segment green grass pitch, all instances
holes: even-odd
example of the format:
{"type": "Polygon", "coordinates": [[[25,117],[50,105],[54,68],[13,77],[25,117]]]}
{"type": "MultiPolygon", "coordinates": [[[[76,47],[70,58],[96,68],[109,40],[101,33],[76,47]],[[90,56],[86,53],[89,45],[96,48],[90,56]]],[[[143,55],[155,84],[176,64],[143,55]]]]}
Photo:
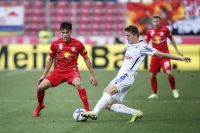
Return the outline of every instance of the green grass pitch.
{"type": "MultiPolygon", "coordinates": [[[[147,98],[150,93],[149,75],[148,71],[141,71],[139,72],[134,85],[130,89],[128,95],[125,97],[124,104],[131,107],[142,110],[144,113],[143,119],[133,123],[127,123],[131,116],[112,112],[111,111],[103,110],[97,121],[89,120],[86,122],[75,122],[72,117],[73,111],[78,108],[83,108],[76,90],[71,86],[64,83],[55,88],[51,88],[46,91],[45,102],[46,107],[42,112],[40,117],[36,118],[32,117],[32,111],[37,103],[36,96],[36,82],[42,73],[41,71],[0,71],[0,133],[200,133],[200,71],[173,71],[176,78],[177,89],[179,89],[180,95],[179,99],[174,99],[170,90],[167,78],[163,73],[159,73],[158,78],[158,92],[159,98],[154,100],[148,100],[147,98]]],[[[99,83],[98,87],[91,87],[89,83],[89,72],[81,72],[82,78],[82,84],[87,88],[89,101],[92,109],[101,96],[104,88],[117,73],[117,71],[112,71],[96,70],[95,72],[99,83]]]]}

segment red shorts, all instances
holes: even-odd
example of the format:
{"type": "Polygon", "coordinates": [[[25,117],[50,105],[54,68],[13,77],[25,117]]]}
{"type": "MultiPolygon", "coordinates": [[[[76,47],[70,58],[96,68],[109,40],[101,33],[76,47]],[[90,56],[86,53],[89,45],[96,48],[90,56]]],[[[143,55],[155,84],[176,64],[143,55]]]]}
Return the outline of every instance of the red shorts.
{"type": "Polygon", "coordinates": [[[57,71],[56,69],[50,73],[51,74],[44,78],[48,79],[51,83],[53,87],[54,87],[64,82],[68,82],[67,83],[72,85],[72,82],[74,78],[80,78],[80,74],[78,70],[74,70],[67,72],[63,72],[57,71]]]}
{"type": "Polygon", "coordinates": [[[170,59],[154,57],[152,57],[150,65],[150,72],[152,73],[156,73],[160,71],[160,68],[162,68],[164,72],[165,74],[167,69],[168,70],[171,71],[172,70],[171,65],[170,59]]]}

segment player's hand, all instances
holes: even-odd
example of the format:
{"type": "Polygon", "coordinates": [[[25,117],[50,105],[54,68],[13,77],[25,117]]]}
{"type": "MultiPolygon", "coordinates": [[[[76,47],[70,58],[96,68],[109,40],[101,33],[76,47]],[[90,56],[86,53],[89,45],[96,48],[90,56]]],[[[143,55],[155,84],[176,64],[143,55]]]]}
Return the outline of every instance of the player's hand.
{"type": "Polygon", "coordinates": [[[41,76],[38,80],[37,84],[39,85],[43,80],[44,80],[45,76],[41,76]]]}
{"type": "Polygon", "coordinates": [[[181,57],[181,60],[189,63],[190,61],[191,63],[191,59],[187,57],[181,57]]]}
{"type": "Polygon", "coordinates": [[[91,76],[90,79],[90,83],[94,86],[96,87],[98,84],[98,82],[95,77],[91,76]]]}

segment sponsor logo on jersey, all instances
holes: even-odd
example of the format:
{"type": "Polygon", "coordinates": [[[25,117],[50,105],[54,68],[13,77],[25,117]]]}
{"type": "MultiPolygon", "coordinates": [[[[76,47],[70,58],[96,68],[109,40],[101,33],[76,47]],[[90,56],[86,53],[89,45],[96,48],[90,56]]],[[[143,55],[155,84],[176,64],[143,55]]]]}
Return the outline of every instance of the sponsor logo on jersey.
{"type": "Polygon", "coordinates": [[[123,75],[119,78],[115,80],[115,84],[119,83],[123,81],[128,77],[128,73],[127,73],[123,75]]]}
{"type": "Polygon", "coordinates": [[[69,52],[65,52],[64,55],[65,58],[68,58],[70,54],[69,52]]]}
{"type": "Polygon", "coordinates": [[[157,44],[161,43],[160,42],[160,37],[159,36],[155,36],[155,38],[154,38],[157,44]]]}
{"type": "Polygon", "coordinates": [[[147,46],[143,47],[148,51],[152,52],[153,50],[153,49],[147,46]]]}
{"type": "Polygon", "coordinates": [[[125,55],[125,59],[128,60],[132,60],[133,58],[133,57],[129,55],[125,55]]]}

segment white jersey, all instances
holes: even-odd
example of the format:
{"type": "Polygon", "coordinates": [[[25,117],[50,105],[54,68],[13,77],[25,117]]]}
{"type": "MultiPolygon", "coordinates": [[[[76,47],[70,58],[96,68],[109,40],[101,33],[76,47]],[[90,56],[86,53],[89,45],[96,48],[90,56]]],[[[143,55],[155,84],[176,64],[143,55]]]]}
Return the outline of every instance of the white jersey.
{"type": "Polygon", "coordinates": [[[125,55],[122,66],[121,67],[118,73],[118,75],[120,75],[125,72],[129,72],[127,73],[132,74],[135,72],[137,72],[140,66],[140,64],[142,64],[146,56],[147,55],[151,55],[155,54],[156,51],[157,50],[151,47],[143,41],[141,40],[139,43],[135,44],[128,44],[128,45],[126,49],[125,55]]]}
{"type": "Polygon", "coordinates": [[[114,97],[118,102],[122,102],[124,98],[127,93],[129,88],[133,83],[137,74],[138,68],[139,70],[140,65],[144,60],[146,55],[154,55],[156,51],[157,50],[144,43],[144,41],[140,41],[139,43],[135,44],[129,44],[126,49],[124,60],[122,65],[117,75],[110,83],[113,84],[117,87],[118,91],[119,92],[115,94],[111,97],[114,97]]]}

